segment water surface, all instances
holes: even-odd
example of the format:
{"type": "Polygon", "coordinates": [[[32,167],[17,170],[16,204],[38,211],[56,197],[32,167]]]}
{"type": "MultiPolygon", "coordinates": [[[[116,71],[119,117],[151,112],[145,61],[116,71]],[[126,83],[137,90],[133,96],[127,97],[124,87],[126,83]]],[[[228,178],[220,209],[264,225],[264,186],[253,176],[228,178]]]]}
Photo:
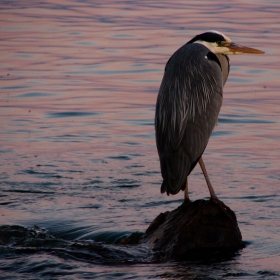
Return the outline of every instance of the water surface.
{"type": "MultiPolygon", "coordinates": [[[[280,258],[279,181],[280,177],[279,148],[280,133],[279,112],[279,75],[279,50],[280,4],[276,1],[123,1],[59,1],[15,1],[0,3],[1,27],[0,142],[1,214],[0,225],[5,225],[2,234],[13,231],[16,236],[12,244],[3,242],[0,251],[0,267],[2,277],[14,279],[32,279],[36,278],[63,279],[274,279],[280,278],[280,258]],[[222,31],[235,42],[264,50],[266,55],[231,56],[231,72],[224,90],[224,100],[218,123],[205,152],[204,159],[212,182],[219,198],[235,211],[246,247],[229,259],[208,262],[160,261],[146,247],[118,245],[121,239],[132,234],[142,234],[158,213],[174,209],[182,203],[183,193],[169,197],[160,194],[161,179],[154,135],[154,112],[156,99],[165,64],[174,51],[197,34],[210,29],[222,31]]],[[[196,167],[189,179],[191,200],[210,197],[200,169],[196,167]]]]}

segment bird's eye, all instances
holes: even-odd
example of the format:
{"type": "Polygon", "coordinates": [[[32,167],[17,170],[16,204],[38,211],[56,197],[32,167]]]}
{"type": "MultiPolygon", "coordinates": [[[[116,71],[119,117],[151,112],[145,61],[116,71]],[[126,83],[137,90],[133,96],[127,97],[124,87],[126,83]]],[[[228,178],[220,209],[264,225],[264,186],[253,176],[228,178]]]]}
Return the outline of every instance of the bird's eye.
{"type": "Polygon", "coordinates": [[[222,44],[222,42],[220,41],[218,41],[216,42],[218,46],[221,46],[222,44]]]}

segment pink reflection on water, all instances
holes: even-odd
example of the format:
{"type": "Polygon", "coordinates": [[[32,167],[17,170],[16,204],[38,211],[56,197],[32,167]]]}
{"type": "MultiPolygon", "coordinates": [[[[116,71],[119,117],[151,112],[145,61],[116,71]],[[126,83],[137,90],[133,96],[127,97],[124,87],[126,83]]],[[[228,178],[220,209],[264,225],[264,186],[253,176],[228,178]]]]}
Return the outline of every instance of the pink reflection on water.
{"type": "MultiPolygon", "coordinates": [[[[207,168],[218,195],[236,212],[245,240],[269,237],[266,227],[280,228],[275,221],[279,215],[266,207],[271,201],[258,204],[246,197],[278,196],[279,190],[280,166],[279,159],[279,55],[279,3],[272,4],[240,1],[226,5],[221,1],[214,3],[203,1],[159,1],[136,3],[96,1],[92,3],[76,3],[65,1],[58,2],[69,9],[56,9],[56,1],[49,1],[42,4],[22,3],[12,6],[1,4],[1,97],[1,148],[4,152],[0,160],[2,176],[15,183],[26,182],[37,184],[46,182],[47,178],[28,175],[27,171],[34,170],[42,173],[63,171],[66,177],[48,180],[55,183],[64,182],[55,199],[38,198],[40,207],[34,202],[18,209],[8,208],[1,212],[4,221],[28,220],[35,216],[39,219],[59,212],[62,218],[78,215],[91,217],[92,210],[76,210],[89,203],[109,205],[115,211],[100,210],[97,227],[107,221],[109,214],[123,227],[144,230],[148,224],[158,213],[177,207],[184,194],[168,197],[158,194],[161,180],[154,136],[153,117],[158,88],[163,74],[165,64],[172,53],[196,34],[209,29],[215,29],[223,32],[235,42],[264,50],[266,54],[262,56],[232,56],[230,77],[224,89],[224,100],[219,123],[204,155],[207,168]],[[98,195],[89,190],[86,197],[79,197],[78,187],[99,176],[106,186],[119,179],[139,180],[140,187],[127,190],[94,190],[98,195]],[[56,117],[52,113],[79,112],[92,113],[86,116],[56,117]],[[114,206],[120,199],[134,201],[125,208],[125,214],[114,206]],[[75,192],[74,196],[61,195],[72,187],[75,192]],[[131,158],[128,162],[113,159],[119,156],[131,158]],[[262,215],[268,220],[264,225],[258,218],[262,215]],[[71,215],[67,212],[69,204],[75,209],[71,215]],[[146,208],[132,208],[137,202],[146,208]],[[136,171],[147,175],[138,178],[136,171]],[[252,219],[255,224],[247,225],[252,219]]],[[[210,197],[201,172],[197,167],[190,177],[191,199],[210,197]]],[[[244,250],[244,255],[248,254],[247,265],[276,270],[279,258],[266,256],[261,259],[254,258],[250,246],[244,250]]],[[[20,194],[17,203],[23,203],[29,195],[20,194]]],[[[13,194],[7,192],[7,200],[12,200],[13,194]]],[[[3,187],[9,191],[10,184],[3,187]]]]}
{"type": "MultiPolygon", "coordinates": [[[[28,142],[32,137],[32,130],[37,135],[44,134],[42,127],[46,127],[50,139],[61,132],[54,127],[64,127],[64,134],[82,134],[92,130],[95,135],[109,135],[110,149],[114,150],[114,143],[123,137],[124,133],[129,135],[153,133],[153,126],[133,126],[125,124],[125,120],[136,119],[152,119],[157,90],[166,61],[172,53],[198,30],[206,30],[211,24],[211,29],[220,29],[220,24],[213,15],[217,8],[208,3],[202,7],[194,2],[188,5],[188,17],[199,14],[205,15],[205,22],[195,19],[187,30],[174,32],[174,26],[185,26],[186,14],[183,1],[179,1],[175,6],[152,10],[149,4],[127,11],[119,3],[110,5],[99,3],[96,13],[90,14],[88,5],[76,4],[62,12],[51,8],[54,5],[50,2],[45,8],[33,8],[26,3],[24,11],[20,8],[6,11],[1,18],[4,30],[1,45],[3,52],[3,59],[1,63],[5,77],[2,81],[2,87],[13,87],[4,94],[1,113],[3,117],[5,130],[12,133],[18,125],[10,122],[15,118],[33,121],[28,133],[18,133],[12,142],[5,144],[12,150],[15,144],[17,150],[31,150],[28,142]],[[78,120],[58,119],[49,119],[45,117],[51,111],[77,111],[100,112],[100,116],[91,118],[94,122],[104,122],[104,126],[93,124],[88,126],[78,120]],[[23,98],[22,95],[31,92],[42,92],[41,97],[23,98]],[[163,19],[167,19],[171,27],[158,28],[158,22],[163,19]],[[144,25],[154,23],[156,28],[147,30],[144,25]],[[141,18],[143,23],[136,24],[141,18]],[[64,20],[71,17],[71,21],[64,20]]],[[[274,51],[268,51],[265,56],[231,57],[232,65],[231,77],[236,82],[229,81],[225,89],[225,99],[221,114],[238,114],[233,108],[245,111],[243,116],[253,114],[261,116],[265,119],[274,121],[277,110],[275,103],[278,99],[278,79],[279,69],[274,58],[279,43],[275,37],[268,46],[274,51]],[[251,74],[255,67],[260,68],[260,73],[251,74]]],[[[228,21],[223,20],[223,29],[228,30],[227,35],[237,42],[266,50],[261,42],[276,31],[277,25],[271,21],[272,6],[266,6],[264,10],[262,4],[254,4],[254,13],[243,13],[242,10],[252,6],[241,2],[230,9],[221,5],[220,11],[228,21]],[[269,24],[270,34],[259,36],[256,30],[266,31],[263,24],[269,24]],[[242,23],[242,32],[235,32],[240,29],[242,23]]],[[[278,148],[278,136],[274,137],[276,123],[253,125],[254,129],[249,125],[230,125],[230,130],[237,133],[227,138],[212,139],[207,150],[212,153],[214,149],[222,154],[231,147],[234,154],[247,153],[264,157],[272,151],[263,149],[265,143],[270,147],[278,148]]],[[[64,144],[45,141],[43,151],[41,143],[32,143],[32,152],[40,151],[47,154],[55,149],[64,153],[64,144]]],[[[140,139],[152,146],[145,153],[155,153],[154,140],[140,139]]],[[[92,149],[92,144],[98,151],[104,145],[104,141],[97,140],[88,146],[92,149]]],[[[79,144],[68,143],[73,150],[79,149],[79,144]]],[[[221,125],[215,130],[220,131],[229,128],[221,125]]],[[[275,170],[279,170],[275,161],[275,170]]],[[[157,2],[154,7],[160,6],[157,2]]]]}

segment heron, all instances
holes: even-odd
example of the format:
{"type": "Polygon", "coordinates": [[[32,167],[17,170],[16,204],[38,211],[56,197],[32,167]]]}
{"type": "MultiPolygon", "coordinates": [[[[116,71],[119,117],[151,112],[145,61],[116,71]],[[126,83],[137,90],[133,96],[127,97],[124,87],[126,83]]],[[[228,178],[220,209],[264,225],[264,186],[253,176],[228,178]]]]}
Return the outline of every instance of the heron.
{"type": "Polygon", "coordinates": [[[218,116],[222,105],[223,95],[223,87],[228,77],[230,69],[229,59],[228,55],[248,53],[257,54],[263,54],[264,52],[260,50],[239,45],[234,43],[226,36],[222,33],[214,30],[210,30],[196,36],[180,48],[171,56],[166,64],[162,81],[159,90],[156,104],[155,119],[155,126],[156,142],[160,163],[161,172],[163,180],[161,186],[161,192],[174,195],[183,189],[185,202],[190,202],[188,191],[188,177],[198,162],[204,175],[210,194],[212,201],[218,201],[218,200],[208,176],[202,156],[207,145],[212,132],[218,121],[218,116]]]}

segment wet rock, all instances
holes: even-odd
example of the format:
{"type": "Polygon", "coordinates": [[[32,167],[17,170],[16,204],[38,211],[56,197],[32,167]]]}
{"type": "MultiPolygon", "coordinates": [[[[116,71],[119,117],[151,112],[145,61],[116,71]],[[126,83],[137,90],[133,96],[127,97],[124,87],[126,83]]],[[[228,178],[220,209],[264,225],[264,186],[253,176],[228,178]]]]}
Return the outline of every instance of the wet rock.
{"type": "Polygon", "coordinates": [[[139,243],[146,243],[151,250],[163,252],[172,257],[180,257],[195,258],[206,254],[210,255],[216,252],[232,252],[244,247],[240,230],[239,230],[235,214],[232,210],[221,201],[215,202],[211,200],[199,200],[189,203],[184,203],[179,207],[173,211],[162,213],[152,222],[141,239],[139,243]]]}

